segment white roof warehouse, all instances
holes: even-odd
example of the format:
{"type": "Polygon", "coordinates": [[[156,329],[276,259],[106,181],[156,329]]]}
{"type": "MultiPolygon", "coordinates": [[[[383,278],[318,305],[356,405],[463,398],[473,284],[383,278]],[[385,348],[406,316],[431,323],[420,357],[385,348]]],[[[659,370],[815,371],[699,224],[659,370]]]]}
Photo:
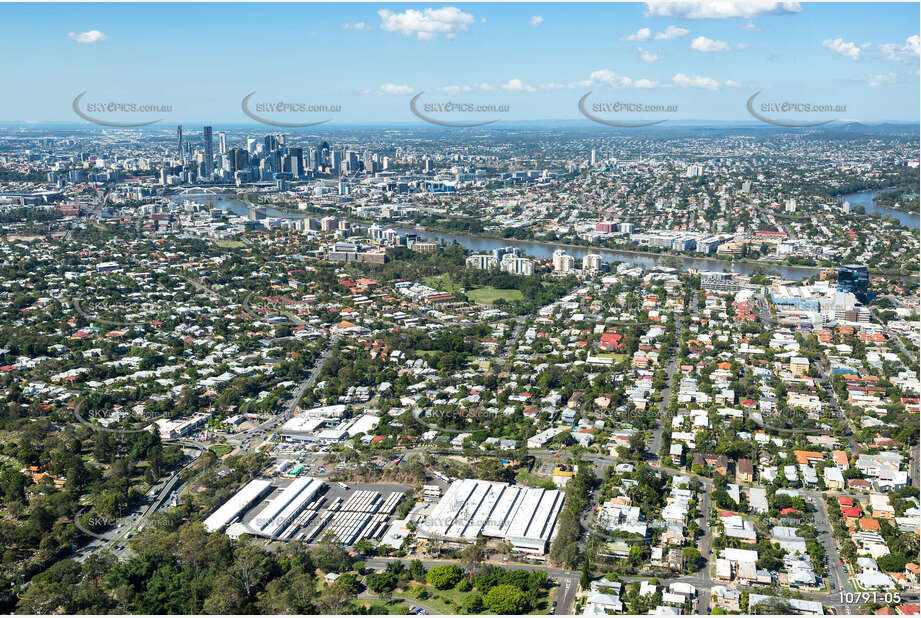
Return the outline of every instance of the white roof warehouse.
{"type": "Polygon", "coordinates": [[[205,527],[208,532],[213,532],[221,529],[238,517],[241,513],[249,508],[263,496],[270,491],[272,486],[271,481],[259,479],[253,479],[207,518],[204,522],[205,527]]]}
{"type": "Polygon", "coordinates": [[[504,483],[467,479],[454,482],[418,530],[417,535],[421,538],[435,538],[456,542],[473,542],[479,535],[495,538],[502,538],[510,542],[515,550],[533,554],[545,554],[550,540],[555,535],[557,518],[563,504],[564,494],[558,490],[548,490],[515,486],[504,483]]]}

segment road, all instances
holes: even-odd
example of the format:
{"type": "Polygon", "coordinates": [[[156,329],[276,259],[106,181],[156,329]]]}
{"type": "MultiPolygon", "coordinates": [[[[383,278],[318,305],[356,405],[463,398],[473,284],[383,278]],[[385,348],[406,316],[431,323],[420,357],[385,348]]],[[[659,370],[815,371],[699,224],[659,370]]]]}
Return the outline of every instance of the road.
{"type": "MultiPolygon", "coordinates": [[[[683,316],[679,315],[675,317],[675,342],[668,351],[669,359],[666,369],[666,385],[661,394],[657,420],[644,460],[658,461],[660,457],[660,452],[662,445],[662,439],[666,417],[672,394],[672,382],[678,367],[678,360],[677,356],[680,349],[680,339],[684,325],[683,316]]],[[[697,316],[697,292],[692,295],[689,305],[692,309],[692,315],[697,316]]]]}
{"type": "MultiPolygon", "coordinates": [[[[849,420],[842,410],[833,386],[826,373],[823,363],[820,362],[816,364],[820,377],[820,381],[829,394],[831,400],[830,405],[837,416],[845,423],[845,427],[852,433],[849,420]]],[[[757,297],[757,304],[761,318],[767,328],[770,329],[773,325],[773,321],[766,297],[762,296],[757,297]]],[[[848,444],[851,453],[855,454],[860,452],[860,444],[850,435],[847,436],[848,444]]],[[[783,433],[796,433],[801,430],[779,428],[766,425],[770,429],[783,433]]]]}
{"type": "Polygon", "coordinates": [[[262,435],[276,428],[290,418],[307,389],[313,385],[325,363],[335,348],[338,341],[338,336],[331,336],[328,346],[316,360],[307,377],[301,382],[282,412],[270,417],[254,428],[235,435],[228,439],[228,443],[239,447],[242,452],[250,451],[250,445],[262,435]]]}
{"type": "Polygon", "coordinates": [[[139,527],[149,522],[151,517],[163,506],[174,491],[180,491],[184,482],[180,477],[180,473],[193,465],[205,450],[204,446],[187,444],[183,445],[196,451],[197,455],[191,458],[162,482],[158,484],[159,489],[154,493],[151,499],[139,503],[131,513],[119,519],[117,525],[113,528],[100,534],[85,546],[75,552],[74,559],[79,562],[85,561],[89,556],[98,551],[111,551],[120,559],[130,557],[130,551],[126,545],[121,545],[120,541],[125,538],[129,533],[133,534],[139,527]]]}
{"type": "Polygon", "coordinates": [[[919,488],[919,481],[921,481],[921,460],[919,460],[919,455],[921,455],[921,444],[917,444],[910,449],[910,456],[911,458],[908,469],[912,484],[915,488],[919,488]]]}
{"type": "MultiPolygon", "coordinates": [[[[834,584],[836,592],[853,592],[853,588],[847,574],[844,573],[837,544],[834,538],[832,529],[824,498],[820,492],[803,492],[815,507],[815,526],[817,533],[817,539],[824,549],[828,561],[829,577],[834,584]]],[[[846,606],[846,613],[850,613],[850,607],[846,606]]]]}

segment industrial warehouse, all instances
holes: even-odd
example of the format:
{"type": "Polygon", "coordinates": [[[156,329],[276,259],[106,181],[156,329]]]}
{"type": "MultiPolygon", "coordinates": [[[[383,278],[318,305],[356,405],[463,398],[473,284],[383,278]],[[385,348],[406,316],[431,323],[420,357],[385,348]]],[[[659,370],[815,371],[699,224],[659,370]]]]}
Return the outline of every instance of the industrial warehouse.
{"type": "Polygon", "coordinates": [[[514,486],[506,483],[467,479],[454,482],[417,531],[418,538],[461,543],[474,541],[480,536],[503,539],[511,543],[514,551],[537,555],[545,554],[549,543],[556,531],[557,518],[565,498],[561,491],[514,486]]]}
{"type": "Polygon", "coordinates": [[[408,488],[395,485],[376,485],[351,488],[343,483],[329,484],[313,477],[298,477],[284,487],[276,487],[270,480],[258,479],[249,482],[207,518],[204,523],[209,532],[225,529],[231,539],[246,534],[284,541],[314,542],[328,532],[346,546],[351,546],[361,540],[378,541],[386,532],[393,514],[408,488]]]}
{"type": "Polygon", "coordinates": [[[306,410],[288,420],[279,430],[279,434],[285,441],[294,442],[330,444],[336,443],[351,437],[373,431],[380,420],[379,416],[367,414],[343,420],[346,410],[346,405],[334,405],[306,410]]]}

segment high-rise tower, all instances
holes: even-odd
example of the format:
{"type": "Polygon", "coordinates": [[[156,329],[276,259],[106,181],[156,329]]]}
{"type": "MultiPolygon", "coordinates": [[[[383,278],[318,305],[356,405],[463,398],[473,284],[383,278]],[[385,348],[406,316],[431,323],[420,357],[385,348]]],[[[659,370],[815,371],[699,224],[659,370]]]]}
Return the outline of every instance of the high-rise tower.
{"type": "Polygon", "coordinates": [[[203,126],[203,140],[204,162],[204,167],[205,175],[209,177],[212,175],[214,169],[213,166],[213,151],[212,126],[203,126]]]}

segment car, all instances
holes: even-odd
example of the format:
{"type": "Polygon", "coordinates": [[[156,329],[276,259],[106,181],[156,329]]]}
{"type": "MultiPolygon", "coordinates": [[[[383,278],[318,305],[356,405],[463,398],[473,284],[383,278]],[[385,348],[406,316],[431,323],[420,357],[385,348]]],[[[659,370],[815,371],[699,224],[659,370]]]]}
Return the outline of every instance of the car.
{"type": "Polygon", "coordinates": [[[843,567],[842,568],[843,573],[848,573],[847,567],[845,566],[843,567]]]}

